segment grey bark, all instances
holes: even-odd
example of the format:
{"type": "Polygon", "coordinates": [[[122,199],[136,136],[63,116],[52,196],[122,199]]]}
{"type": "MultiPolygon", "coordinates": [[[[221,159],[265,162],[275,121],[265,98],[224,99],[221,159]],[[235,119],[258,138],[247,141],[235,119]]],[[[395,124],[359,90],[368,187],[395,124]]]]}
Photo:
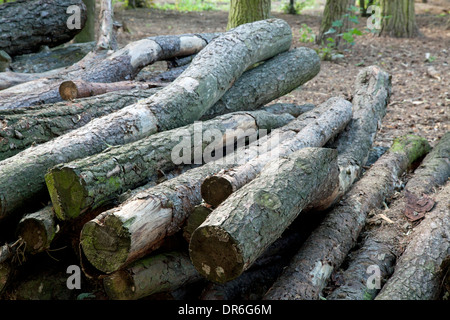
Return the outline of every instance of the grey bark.
{"type": "MultiPolygon", "coordinates": [[[[380,291],[381,287],[376,287],[368,288],[367,283],[368,279],[372,274],[367,272],[368,266],[378,266],[380,271],[377,281],[381,286],[385,283],[393,273],[395,264],[397,259],[401,254],[399,250],[399,243],[402,242],[404,231],[401,225],[405,223],[404,215],[405,203],[401,197],[393,203],[389,210],[383,212],[394,224],[389,223],[377,228],[371,229],[366,237],[362,246],[357,252],[352,255],[352,259],[349,260],[348,267],[340,276],[344,279],[344,283],[327,296],[328,300],[336,299],[353,300],[371,300],[375,298],[376,294],[380,291]]],[[[427,155],[405,186],[405,190],[411,192],[419,198],[425,195],[433,193],[434,189],[445,184],[450,175],[450,133],[447,133],[427,155]]]]}
{"type": "MultiPolygon", "coordinates": [[[[351,103],[341,98],[332,98],[306,114],[305,117],[297,118],[296,122],[308,122],[315,117],[316,125],[304,126],[306,128],[298,133],[291,128],[304,127],[302,124],[291,123],[286,130],[282,128],[273,133],[274,138],[278,138],[281,143],[277,146],[269,151],[256,157],[248,162],[234,168],[219,173],[206,179],[202,184],[202,196],[206,203],[215,206],[219,205],[231,194],[255,178],[261,171],[266,164],[280,156],[284,156],[305,147],[321,147],[345,128],[351,119],[352,115],[352,107],[351,103]]],[[[272,140],[265,143],[268,144],[276,144],[272,140]]]]}
{"type": "MultiPolygon", "coordinates": [[[[182,126],[197,120],[212,106],[216,103],[238,77],[251,65],[258,61],[266,59],[289,48],[291,41],[291,29],[284,21],[274,19],[245,25],[224,34],[199,53],[186,71],[175,81],[151,97],[106,116],[93,120],[87,125],[15,156],[4,160],[0,169],[0,176],[8,183],[0,185],[0,219],[17,210],[27,200],[44,190],[43,178],[46,170],[57,164],[71,161],[101,152],[109,146],[123,144],[138,140],[154,133],[182,126]],[[238,64],[230,64],[230,61],[238,61],[238,64]],[[228,50],[221,50],[224,45],[228,50]]],[[[190,49],[182,46],[181,51],[190,51],[190,49]]],[[[134,66],[139,65],[143,61],[135,61],[134,66]]],[[[154,40],[145,40],[156,45],[154,40]]]]}
{"type": "Polygon", "coordinates": [[[394,273],[377,296],[375,300],[436,300],[441,290],[442,281],[444,278],[450,255],[450,183],[447,182],[443,189],[437,194],[435,208],[430,212],[426,214],[425,218],[414,230],[410,237],[411,240],[396,265],[394,273]]]}
{"type": "Polygon", "coordinates": [[[58,1],[46,0],[18,0],[14,2],[3,4],[0,8],[0,50],[6,51],[9,55],[13,56],[26,53],[36,52],[40,46],[45,45],[52,47],[62,44],[70,40],[82,30],[75,28],[71,29],[68,26],[68,20],[71,15],[66,13],[69,6],[74,5],[78,6],[80,15],[80,25],[82,29],[87,19],[86,7],[82,0],[62,0],[58,1]]]}
{"type": "MultiPolygon", "coordinates": [[[[82,232],[82,245],[90,263],[100,270],[107,272],[111,272],[149,252],[161,239],[178,231],[195,206],[201,203],[201,184],[205,178],[222,170],[230,169],[238,165],[249,161],[258,155],[269,151],[276,146],[283,137],[292,137],[305,128],[312,131],[321,125],[316,121],[319,116],[311,111],[302,115],[288,125],[272,131],[270,135],[261,138],[249,144],[248,148],[242,146],[232,153],[226,156],[189,171],[172,180],[144,190],[119,206],[104,213],[86,224],[82,232]],[[112,241],[116,249],[111,253],[108,249],[112,241]],[[109,244],[104,243],[108,239],[109,244]]],[[[340,119],[344,118],[350,119],[350,104],[342,103],[340,105],[343,109],[336,108],[330,118],[339,118],[339,113],[344,113],[340,119]]]]}
{"type": "Polygon", "coordinates": [[[344,260],[350,250],[356,243],[359,234],[365,224],[366,218],[370,211],[381,206],[385,199],[392,196],[401,174],[407,170],[413,162],[428,152],[430,147],[425,139],[410,135],[396,140],[390,150],[381,157],[351,189],[339,203],[330,211],[322,222],[312,233],[291,261],[289,265],[267,293],[264,299],[273,300],[286,300],[295,299],[313,300],[318,299],[331,274],[344,260]]]}

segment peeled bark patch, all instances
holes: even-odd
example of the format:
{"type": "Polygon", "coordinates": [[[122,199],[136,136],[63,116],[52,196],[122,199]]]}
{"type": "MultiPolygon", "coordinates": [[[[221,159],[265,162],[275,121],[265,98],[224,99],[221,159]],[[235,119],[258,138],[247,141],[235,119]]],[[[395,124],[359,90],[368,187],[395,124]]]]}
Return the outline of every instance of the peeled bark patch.
{"type": "Polygon", "coordinates": [[[192,235],[189,247],[190,257],[198,272],[211,281],[221,283],[229,281],[237,277],[252,265],[268,246],[275,241],[309,203],[321,196],[326,195],[334,190],[338,175],[336,150],[315,148],[306,148],[298,151],[285,158],[281,158],[270,163],[263,169],[258,177],[233,194],[210,214],[204,223],[197,228],[192,235]]]}

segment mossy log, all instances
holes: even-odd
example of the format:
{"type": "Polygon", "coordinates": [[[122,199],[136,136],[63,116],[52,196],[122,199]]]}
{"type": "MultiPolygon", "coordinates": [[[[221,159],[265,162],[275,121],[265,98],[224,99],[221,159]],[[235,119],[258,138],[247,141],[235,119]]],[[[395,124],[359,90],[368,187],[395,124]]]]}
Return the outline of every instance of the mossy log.
{"type": "Polygon", "coordinates": [[[180,252],[170,252],[144,258],[123,269],[117,271],[103,278],[103,284],[108,297],[113,300],[135,300],[160,292],[172,291],[183,286],[201,279],[201,277],[193,266],[187,254],[180,252]]]}
{"type": "Polygon", "coordinates": [[[264,297],[269,300],[285,300],[298,299],[313,300],[318,299],[331,274],[344,260],[348,253],[355,245],[359,234],[364,226],[368,213],[372,210],[381,206],[385,200],[393,194],[399,177],[409,168],[414,161],[419,159],[429,152],[430,147],[426,139],[411,135],[397,139],[392,146],[366,173],[350,190],[343,198],[327,215],[321,223],[312,233],[272,287],[264,297]]]}
{"type": "MultiPolygon", "coordinates": [[[[267,59],[289,49],[292,38],[291,29],[287,23],[279,19],[273,19],[240,26],[218,37],[202,50],[182,75],[173,82],[149,98],[110,114],[93,120],[84,126],[57,138],[4,160],[0,169],[0,175],[5,182],[0,187],[0,220],[23,205],[25,199],[29,199],[41,191],[45,191],[44,174],[52,166],[99,153],[111,145],[120,145],[141,139],[154,133],[187,125],[199,119],[209,108],[213,106],[232,85],[235,80],[250,66],[259,61],[267,59]],[[6,191],[4,185],[11,189],[6,191]]],[[[134,66],[143,64],[137,54],[134,66]]],[[[140,50],[148,50],[145,44],[140,50]]],[[[146,39],[155,44],[156,42],[146,39]]]]}
{"type": "Polygon", "coordinates": [[[81,80],[92,82],[107,83],[134,79],[142,68],[155,62],[176,56],[196,53],[204,48],[217,34],[186,34],[184,35],[176,35],[152,37],[132,42],[121,49],[110,53],[106,50],[100,51],[92,51],[74,65],[60,70],[60,72],[49,77],[41,78],[31,81],[0,91],[0,99],[2,103],[0,110],[20,108],[33,105],[53,103],[63,100],[58,92],[61,82],[68,80],[81,80]]]}
{"type": "MultiPolygon", "coordinates": [[[[83,228],[81,237],[83,249],[90,263],[103,272],[112,272],[146,254],[165,236],[173,234],[182,228],[184,222],[196,205],[202,203],[201,190],[201,184],[205,178],[222,170],[227,170],[246,162],[277,147],[278,142],[294,137],[305,128],[314,133],[314,129],[323,125],[317,121],[319,115],[315,113],[315,108],[283,127],[274,130],[270,134],[250,143],[248,147],[240,147],[232,153],[214,161],[209,162],[198,168],[193,169],[171,180],[146,189],[130,198],[121,205],[108,211],[89,222],[83,228]],[[112,254],[108,246],[102,245],[107,238],[108,243],[114,242],[116,248],[112,254]]],[[[331,118],[344,119],[339,117],[339,113],[347,114],[343,121],[348,121],[351,116],[351,103],[339,103],[342,108],[336,108],[330,111],[331,118]]]]}
{"type": "Polygon", "coordinates": [[[64,101],[49,105],[28,107],[23,108],[0,111],[0,122],[1,126],[0,133],[0,161],[13,156],[29,147],[44,143],[75,129],[79,128],[85,125],[93,119],[112,113],[138,101],[149,97],[157,92],[158,88],[153,89],[139,90],[140,89],[112,92],[94,97],[81,99],[69,102],[64,101]]]}
{"type": "Polygon", "coordinates": [[[450,184],[448,181],[441,191],[439,191],[435,198],[436,204],[432,211],[427,213],[423,221],[415,228],[410,236],[410,241],[396,264],[394,273],[384,286],[379,294],[374,298],[377,300],[436,300],[439,296],[443,280],[446,275],[450,256],[450,184]]]}
{"type": "Polygon", "coordinates": [[[34,0],[19,0],[12,2],[3,4],[0,8],[0,50],[3,50],[11,56],[27,53],[36,52],[41,46],[46,45],[52,47],[65,43],[71,40],[75,35],[79,33],[86,23],[87,17],[86,7],[82,0],[62,0],[56,1],[34,0]],[[73,5],[78,7],[79,28],[69,28],[69,23],[70,17],[67,13],[68,8],[73,5]]]}
{"type": "Polygon", "coordinates": [[[192,233],[205,221],[208,216],[214,209],[212,206],[205,203],[203,203],[196,206],[195,207],[187,219],[184,227],[183,228],[183,237],[189,244],[192,233]]]}
{"type": "Polygon", "coordinates": [[[236,142],[241,145],[245,144],[245,139],[260,134],[266,134],[260,130],[271,130],[285,125],[296,118],[288,114],[276,115],[263,111],[234,112],[213,119],[166,131],[160,132],[134,142],[112,148],[102,153],[72,162],[58,165],[49,170],[45,177],[46,182],[55,211],[59,219],[66,220],[75,218],[88,210],[96,208],[109,202],[128,189],[133,189],[158,178],[159,172],[166,172],[181,164],[200,164],[212,156],[204,153],[218,151],[233,150],[236,142]],[[215,140],[211,143],[204,139],[208,134],[213,135],[215,140]]]}
{"type": "MultiPolygon", "coordinates": [[[[261,171],[266,164],[280,156],[283,156],[305,147],[320,147],[325,144],[347,126],[352,116],[352,107],[351,103],[341,98],[331,98],[316,108],[307,113],[302,117],[297,118],[294,122],[310,122],[313,117],[317,122],[308,126],[303,126],[293,122],[286,128],[281,128],[273,133],[274,138],[278,138],[281,143],[267,152],[259,155],[250,161],[231,169],[223,171],[207,178],[202,184],[202,196],[205,202],[216,207],[224,201],[234,192],[256,177],[261,171]],[[304,127],[304,130],[299,131],[291,130],[298,127],[304,127]]],[[[268,143],[276,144],[269,140],[268,143]]]]}
{"type": "Polygon", "coordinates": [[[360,249],[352,255],[348,262],[348,266],[341,274],[344,283],[335,289],[331,294],[327,296],[327,300],[373,300],[383,285],[393,273],[397,257],[401,256],[399,243],[403,242],[404,230],[399,226],[405,224],[404,210],[405,206],[404,198],[406,191],[413,194],[419,199],[433,194],[434,190],[445,184],[450,176],[450,133],[446,133],[424,159],[406,184],[403,193],[403,197],[396,200],[392,203],[389,209],[383,212],[393,223],[387,223],[378,228],[371,228],[360,249]],[[368,288],[366,283],[371,274],[366,272],[370,265],[380,267],[379,279],[380,287],[368,288]]]}
{"type": "Polygon", "coordinates": [[[286,157],[268,163],[261,172],[259,176],[234,193],[208,216],[205,222],[196,229],[192,235],[189,247],[189,251],[191,259],[198,272],[211,281],[218,283],[223,283],[233,280],[250,267],[269,245],[273,243],[294,220],[306,206],[318,197],[327,196],[337,184],[338,173],[337,160],[337,151],[332,149],[318,148],[304,148],[286,157]]]}

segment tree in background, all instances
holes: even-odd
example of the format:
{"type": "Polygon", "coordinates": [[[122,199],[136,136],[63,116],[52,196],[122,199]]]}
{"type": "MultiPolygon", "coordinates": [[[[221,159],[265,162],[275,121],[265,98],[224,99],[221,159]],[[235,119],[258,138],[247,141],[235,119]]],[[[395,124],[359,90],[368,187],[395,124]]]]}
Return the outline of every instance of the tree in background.
{"type": "Polygon", "coordinates": [[[231,0],[230,4],[230,8],[228,17],[228,21],[227,30],[234,28],[242,24],[248,23],[269,18],[270,13],[271,9],[271,0],[231,0]]]}
{"type": "Polygon", "coordinates": [[[96,0],[83,0],[84,4],[86,5],[87,13],[87,20],[83,29],[74,37],[74,41],[78,43],[88,42],[95,41],[95,4],[96,0]]]}
{"type": "Polygon", "coordinates": [[[373,0],[365,1],[367,0],[359,0],[359,5],[361,12],[361,16],[363,17],[367,17],[371,15],[371,14],[367,12],[367,10],[370,6],[374,4],[375,1],[373,0]],[[367,5],[366,3],[367,1],[367,5]]]}
{"type": "Polygon", "coordinates": [[[327,0],[325,6],[320,27],[318,36],[316,37],[316,41],[319,45],[325,42],[325,40],[329,38],[333,38],[334,43],[337,48],[340,43],[341,36],[340,35],[348,30],[349,26],[349,19],[343,19],[343,16],[349,13],[348,9],[355,4],[355,0],[327,0]],[[330,28],[335,32],[329,33],[330,28]]]}
{"type": "Polygon", "coordinates": [[[414,0],[380,0],[382,19],[380,35],[386,35],[390,36],[411,38],[420,35],[415,17],[414,0]]]}

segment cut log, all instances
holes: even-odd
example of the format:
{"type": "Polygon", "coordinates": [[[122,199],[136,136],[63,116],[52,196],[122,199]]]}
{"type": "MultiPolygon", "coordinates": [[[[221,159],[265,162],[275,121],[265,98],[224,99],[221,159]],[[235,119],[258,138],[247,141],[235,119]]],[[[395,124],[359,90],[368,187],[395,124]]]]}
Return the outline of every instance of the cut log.
{"type": "Polygon", "coordinates": [[[162,83],[150,82],[145,82],[123,81],[111,83],[95,83],[79,80],[69,81],[71,80],[60,83],[59,91],[60,95],[63,100],[72,100],[94,96],[116,91],[138,89],[143,90],[158,87],[166,86],[167,84],[162,83]]]}
{"type": "Polygon", "coordinates": [[[150,295],[155,293],[175,290],[183,286],[201,279],[201,277],[197,272],[189,259],[189,255],[179,252],[171,252],[148,257],[138,261],[126,268],[111,274],[103,279],[104,288],[109,298],[113,300],[136,300],[150,295]]]}
{"type": "Polygon", "coordinates": [[[174,169],[179,164],[200,164],[208,160],[208,152],[215,151],[217,157],[224,149],[233,151],[236,140],[238,144],[243,145],[246,138],[256,139],[257,134],[264,134],[269,130],[283,126],[296,118],[288,114],[276,115],[263,111],[253,111],[251,112],[239,112],[228,114],[206,121],[171,130],[160,132],[126,145],[114,147],[100,154],[56,166],[48,171],[45,177],[47,185],[55,211],[59,219],[64,220],[72,219],[92,208],[96,208],[109,202],[128,189],[133,189],[158,178],[159,173],[174,169]],[[214,141],[209,143],[210,139],[207,135],[214,137],[214,141]],[[73,181],[68,186],[66,181],[73,181]],[[75,199],[72,194],[79,194],[75,199]]]}
{"type": "MultiPolygon", "coordinates": [[[[316,120],[321,116],[314,110],[304,114],[286,126],[272,131],[270,135],[263,137],[246,147],[240,147],[234,152],[220,159],[207,163],[200,167],[190,170],[176,178],[152,188],[148,188],[117,207],[107,212],[86,224],[82,231],[82,245],[85,253],[92,265],[104,272],[113,272],[125,264],[145,255],[161,239],[178,231],[195,206],[201,203],[201,184],[206,177],[222,170],[228,170],[242,163],[246,163],[260,154],[267,152],[276,147],[279,140],[284,141],[283,137],[294,137],[305,128],[312,131],[323,124],[316,120]],[[94,243],[101,243],[112,240],[118,245],[113,255],[105,247],[95,246],[94,243]]],[[[330,108],[329,113],[334,115],[328,118],[339,119],[345,123],[349,121],[351,114],[351,104],[347,102],[338,104],[343,108],[330,108]]],[[[336,99],[342,102],[344,99],[336,99]]]]}
{"type": "MultiPolygon", "coordinates": [[[[292,129],[300,126],[292,122],[289,129],[282,132],[276,131],[274,137],[281,141],[280,145],[246,163],[231,169],[223,171],[205,179],[201,188],[202,196],[206,203],[216,207],[218,206],[234,192],[255,178],[261,171],[265,165],[279,156],[283,156],[305,147],[321,147],[346,127],[352,116],[352,107],[351,103],[341,98],[331,98],[326,102],[306,114],[304,118],[298,118],[294,121],[304,121],[309,122],[311,118],[316,117],[316,122],[306,127],[298,133],[292,129]]],[[[270,145],[276,143],[269,141],[270,145]]]]}
{"type": "Polygon", "coordinates": [[[40,73],[18,73],[9,71],[1,72],[0,75],[0,91],[23,83],[28,82],[46,77],[51,77],[58,74],[64,70],[61,68],[60,68],[40,73]]]}
{"type": "Polygon", "coordinates": [[[81,31],[87,19],[86,7],[82,0],[60,0],[56,1],[38,0],[19,0],[1,5],[0,7],[0,50],[4,50],[11,56],[27,53],[36,52],[41,46],[45,45],[52,47],[68,42],[77,34],[81,31]],[[74,9],[69,12],[72,16],[67,13],[70,6],[76,6],[77,11],[74,9]]]}
{"type": "Polygon", "coordinates": [[[208,216],[205,222],[196,229],[192,235],[189,247],[189,251],[192,262],[199,273],[209,280],[218,283],[223,283],[233,280],[247,270],[271,243],[275,241],[300,213],[303,209],[317,197],[325,195],[334,190],[338,176],[337,159],[337,151],[332,149],[306,148],[292,154],[288,157],[270,162],[261,172],[259,176],[234,193],[208,216]]]}
{"type": "MultiPolygon", "coordinates": [[[[12,212],[16,211],[21,205],[25,205],[24,200],[29,199],[41,191],[45,191],[43,178],[46,171],[53,166],[98,153],[106,149],[108,145],[119,145],[138,140],[154,133],[183,126],[199,119],[205,111],[215,104],[234,82],[250,65],[273,56],[288,49],[291,43],[291,30],[288,24],[282,20],[274,19],[241,26],[222,35],[201,51],[183,74],[175,81],[149,98],[124,108],[110,115],[95,119],[85,126],[5,160],[0,168],[0,176],[7,182],[0,185],[0,220],[12,212]],[[239,61],[230,65],[229,61],[239,61]]],[[[142,61],[133,61],[134,66],[140,65],[142,61]]],[[[182,50],[189,51],[185,46],[182,41],[182,50]]]]}
{"type": "Polygon", "coordinates": [[[91,51],[95,48],[95,42],[88,42],[84,43],[75,43],[65,44],[48,50],[44,50],[36,53],[14,56],[10,66],[11,71],[15,73],[41,73],[52,70],[71,66],[72,65],[79,61],[91,51]]]}
{"type": "Polygon", "coordinates": [[[375,300],[436,300],[439,295],[450,255],[450,184],[448,181],[443,189],[439,192],[435,198],[436,202],[435,208],[430,212],[426,214],[425,218],[414,230],[410,236],[411,240],[396,265],[394,273],[377,296],[375,300]]]}
{"type": "Polygon", "coordinates": [[[143,39],[130,43],[121,49],[109,54],[104,51],[90,53],[77,63],[49,77],[27,82],[1,91],[0,96],[2,103],[0,110],[18,108],[32,105],[54,103],[62,100],[59,93],[59,85],[65,80],[80,80],[103,83],[132,80],[142,68],[159,60],[165,60],[175,56],[181,56],[196,53],[204,48],[217,34],[187,34],[185,35],[161,36],[143,39]]]}
{"type": "MultiPolygon", "coordinates": [[[[392,274],[397,259],[401,254],[399,244],[404,236],[403,228],[399,226],[404,224],[404,215],[405,203],[402,198],[398,198],[384,214],[395,223],[388,223],[379,228],[375,228],[371,229],[366,237],[362,246],[357,252],[352,255],[352,259],[349,260],[347,269],[340,275],[344,283],[334,290],[331,294],[327,296],[327,300],[341,299],[346,300],[373,300],[383,285],[392,274]],[[376,279],[380,286],[368,288],[367,283],[369,279],[373,274],[367,272],[369,266],[379,266],[378,280],[376,279]]],[[[450,132],[442,137],[438,143],[425,158],[405,186],[405,191],[407,190],[420,198],[423,195],[428,195],[432,193],[434,189],[444,184],[448,179],[450,175],[450,132]]]]}
{"type": "Polygon", "coordinates": [[[205,221],[209,214],[213,211],[213,207],[205,203],[196,206],[195,207],[187,219],[187,220],[184,227],[183,228],[183,237],[189,244],[192,233],[205,221]]]}
{"type": "Polygon", "coordinates": [[[336,268],[342,263],[350,250],[356,243],[359,234],[365,223],[366,217],[370,211],[381,206],[384,201],[393,194],[399,176],[409,168],[414,161],[419,159],[429,151],[430,147],[426,139],[411,135],[397,139],[392,146],[366,173],[351,189],[344,197],[327,215],[320,225],[314,230],[279,278],[264,297],[269,300],[295,300],[299,299],[312,300],[318,299],[332,272],[336,268]]]}
{"type": "Polygon", "coordinates": [[[86,98],[71,102],[59,102],[51,105],[28,107],[18,109],[4,110],[0,112],[0,161],[13,156],[22,151],[34,145],[45,143],[72,130],[82,127],[95,118],[110,114],[138,101],[147,98],[156,93],[160,89],[154,88],[155,89],[137,90],[139,89],[113,92],[90,98],[86,98]]]}
{"type": "Polygon", "coordinates": [[[338,149],[339,156],[338,160],[340,169],[339,186],[339,190],[337,194],[322,203],[320,207],[316,207],[317,210],[324,210],[334,204],[350,189],[354,182],[358,179],[369,156],[371,148],[374,142],[378,128],[380,128],[382,120],[386,113],[386,109],[390,99],[392,87],[391,82],[391,76],[377,66],[370,66],[360,71],[357,76],[355,83],[355,93],[352,101],[353,105],[353,117],[347,128],[334,141],[325,146],[338,149]]]}
{"type": "Polygon", "coordinates": [[[25,215],[19,222],[17,234],[22,238],[26,245],[26,253],[35,254],[44,251],[49,248],[52,241],[57,231],[56,223],[54,216],[53,208],[50,205],[37,212],[25,215]]]}

